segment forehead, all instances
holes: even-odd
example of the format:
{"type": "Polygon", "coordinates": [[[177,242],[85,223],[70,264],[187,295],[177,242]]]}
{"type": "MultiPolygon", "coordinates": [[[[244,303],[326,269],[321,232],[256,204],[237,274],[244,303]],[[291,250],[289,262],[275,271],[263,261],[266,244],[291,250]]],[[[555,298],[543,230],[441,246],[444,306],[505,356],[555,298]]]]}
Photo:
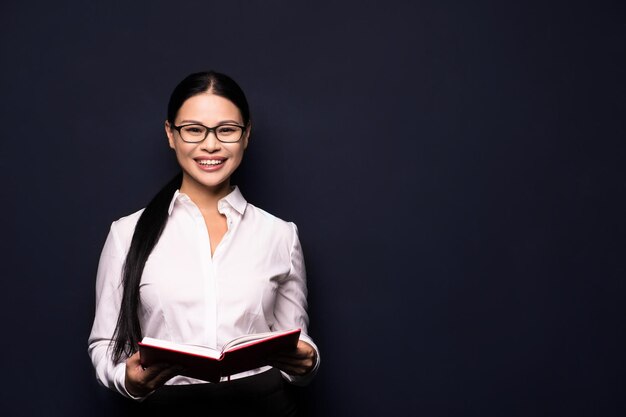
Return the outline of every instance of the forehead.
{"type": "Polygon", "coordinates": [[[241,114],[237,106],[231,101],[225,98],[209,92],[205,92],[191,97],[185,101],[179,110],[176,118],[178,122],[185,120],[195,120],[210,125],[227,120],[242,122],[241,114]]]}

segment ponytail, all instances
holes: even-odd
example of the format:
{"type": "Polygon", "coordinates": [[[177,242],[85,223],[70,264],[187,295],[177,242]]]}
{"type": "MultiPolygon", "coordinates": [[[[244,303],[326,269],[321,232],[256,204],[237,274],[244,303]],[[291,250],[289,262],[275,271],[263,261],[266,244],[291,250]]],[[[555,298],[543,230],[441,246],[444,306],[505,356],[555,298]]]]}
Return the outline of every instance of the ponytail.
{"type": "Polygon", "coordinates": [[[139,290],[141,279],[146,262],[159,239],[167,223],[169,207],[174,193],[182,185],[182,173],[179,173],[159,191],[146,207],[137,222],[128,253],[124,265],[122,274],[123,295],[118,318],[114,335],[114,343],[112,356],[114,361],[118,362],[124,356],[131,356],[138,348],[138,343],[142,337],[142,333],[138,315],[138,310],[140,295],[139,290]]]}

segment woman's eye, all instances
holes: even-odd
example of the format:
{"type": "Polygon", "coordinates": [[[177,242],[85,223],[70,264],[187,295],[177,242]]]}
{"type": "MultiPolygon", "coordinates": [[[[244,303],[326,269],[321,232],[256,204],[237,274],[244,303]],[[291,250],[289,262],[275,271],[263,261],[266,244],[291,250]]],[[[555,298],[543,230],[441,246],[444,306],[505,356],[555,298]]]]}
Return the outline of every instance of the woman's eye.
{"type": "Polygon", "coordinates": [[[183,129],[185,132],[194,135],[198,135],[203,134],[204,129],[201,128],[196,126],[188,126],[183,129]]]}
{"type": "Polygon", "coordinates": [[[220,134],[227,135],[235,133],[238,130],[234,127],[228,126],[224,126],[217,129],[220,134]]]}

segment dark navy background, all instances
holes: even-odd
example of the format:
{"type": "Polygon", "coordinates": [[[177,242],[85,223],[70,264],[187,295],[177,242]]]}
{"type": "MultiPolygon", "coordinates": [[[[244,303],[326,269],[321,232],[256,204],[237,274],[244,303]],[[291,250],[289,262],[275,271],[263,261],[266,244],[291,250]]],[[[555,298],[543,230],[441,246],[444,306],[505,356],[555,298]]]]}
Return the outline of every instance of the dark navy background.
{"type": "Polygon", "coordinates": [[[322,350],[322,367],[314,383],[300,394],[311,416],[626,416],[626,236],[626,81],[626,11],[623,2],[304,1],[4,1],[0,4],[2,174],[2,339],[1,414],[9,416],[131,415],[133,404],[97,385],[86,349],[94,308],[94,283],[98,257],[111,221],[140,209],[177,169],[162,129],[167,100],[175,84],[190,72],[212,68],[232,75],[248,93],[254,121],[253,138],[236,181],[249,201],[299,226],[309,272],[311,333],[322,350]]]}

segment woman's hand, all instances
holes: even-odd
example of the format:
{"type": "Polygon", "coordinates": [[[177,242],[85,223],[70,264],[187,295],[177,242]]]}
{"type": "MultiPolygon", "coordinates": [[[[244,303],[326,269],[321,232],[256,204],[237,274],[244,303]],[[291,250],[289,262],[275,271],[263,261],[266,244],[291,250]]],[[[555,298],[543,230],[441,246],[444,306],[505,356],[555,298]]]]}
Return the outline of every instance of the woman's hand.
{"type": "Polygon", "coordinates": [[[292,351],[286,351],[271,357],[269,364],[274,367],[290,375],[301,376],[305,375],[313,369],[317,360],[315,349],[309,344],[300,340],[296,348],[292,351]]]}
{"type": "Polygon", "coordinates": [[[141,365],[139,352],[135,352],[126,362],[125,386],[128,392],[132,395],[138,397],[142,397],[146,395],[165,384],[167,381],[181,372],[182,368],[165,363],[155,364],[145,368],[141,365]]]}

